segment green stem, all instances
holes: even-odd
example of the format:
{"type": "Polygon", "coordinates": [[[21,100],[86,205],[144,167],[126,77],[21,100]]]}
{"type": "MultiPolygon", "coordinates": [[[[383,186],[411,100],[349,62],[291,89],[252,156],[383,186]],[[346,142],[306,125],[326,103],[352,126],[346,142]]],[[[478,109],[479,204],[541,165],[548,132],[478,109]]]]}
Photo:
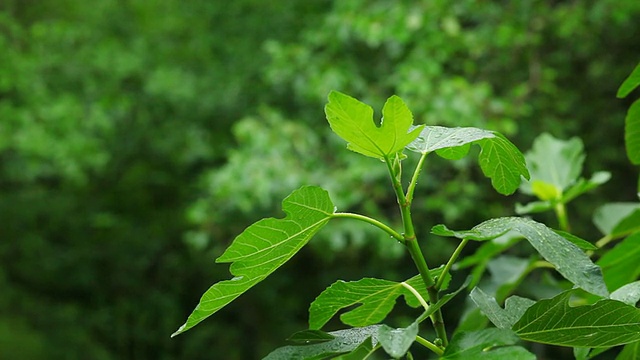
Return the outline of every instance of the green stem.
{"type": "Polygon", "coordinates": [[[565,204],[560,202],[555,205],[554,209],[559,223],[560,229],[567,232],[570,232],[570,228],[571,228],[569,223],[565,205],[565,204]]]}
{"type": "Polygon", "coordinates": [[[435,353],[439,356],[442,356],[444,352],[443,350],[434,344],[420,336],[416,336],[416,342],[424,346],[435,353]]]}
{"type": "Polygon", "coordinates": [[[415,170],[412,176],[412,178],[407,190],[407,194],[406,196],[409,202],[412,202],[414,193],[418,178],[421,173],[424,164],[424,160],[425,160],[428,153],[424,153],[420,158],[417,165],[415,170]]]}
{"type": "MultiPolygon", "coordinates": [[[[435,281],[431,275],[424,256],[418,244],[412,220],[410,208],[411,208],[411,203],[405,195],[398,175],[400,171],[394,171],[389,157],[387,155],[384,159],[387,166],[397,198],[404,227],[404,243],[408,250],[416,266],[427,289],[430,303],[435,304],[439,300],[438,291],[435,285],[435,281]]],[[[441,311],[438,309],[431,317],[433,325],[437,335],[442,341],[445,347],[448,343],[446,331],[441,311]]]]}
{"type": "Polygon", "coordinates": [[[390,236],[403,243],[405,241],[403,236],[385,224],[375,219],[368,217],[364,215],[352,213],[335,213],[330,216],[333,218],[346,218],[360,220],[375,226],[389,234],[390,236]]]}
{"type": "Polygon", "coordinates": [[[449,260],[442,271],[440,277],[437,281],[436,286],[435,284],[436,289],[440,290],[446,276],[450,270],[452,266],[469,240],[465,238],[460,243],[451,256],[449,260]]]}

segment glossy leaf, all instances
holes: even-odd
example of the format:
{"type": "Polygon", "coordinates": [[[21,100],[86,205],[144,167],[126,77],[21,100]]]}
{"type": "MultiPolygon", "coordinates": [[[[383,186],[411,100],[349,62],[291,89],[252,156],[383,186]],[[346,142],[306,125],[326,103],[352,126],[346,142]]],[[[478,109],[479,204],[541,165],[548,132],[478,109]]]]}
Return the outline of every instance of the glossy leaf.
{"type": "Polygon", "coordinates": [[[504,309],[500,307],[494,298],[488,295],[478,287],[471,290],[470,297],[472,300],[497,328],[510,329],[518,321],[528,308],[536,302],[532,300],[516,296],[509,297],[505,302],[505,307],[504,309]]]}
{"type": "Polygon", "coordinates": [[[575,137],[566,141],[557,139],[547,133],[543,133],[535,139],[531,150],[525,154],[526,161],[531,174],[530,182],[523,182],[520,187],[521,192],[531,195],[535,195],[534,184],[543,184],[554,187],[559,195],[578,179],[582,171],[582,167],[585,156],[583,152],[583,143],[579,138],[575,137]]]}
{"type": "Polygon", "coordinates": [[[617,289],[624,285],[637,279],[640,274],[640,247],[640,232],[628,237],[607,252],[599,259],[597,263],[602,269],[605,281],[609,289],[617,289]]]}
{"type": "Polygon", "coordinates": [[[282,203],[283,210],[286,214],[285,219],[277,219],[273,218],[263,219],[245,229],[215,262],[232,262],[230,269],[235,278],[216,283],[205,292],[197,306],[187,320],[172,336],[175,336],[191,328],[229,303],[253,286],[264,279],[287,261],[305,245],[315,233],[321,229],[330,219],[335,210],[327,192],[319,187],[305,186],[293,192],[282,203]]]}
{"type": "Polygon", "coordinates": [[[470,359],[487,360],[501,360],[505,359],[514,360],[536,360],[535,355],[529,352],[524,348],[517,345],[519,341],[518,337],[511,331],[506,329],[489,328],[480,331],[460,332],[454,335],[440,360],[466,360],[470,359]]]}
{"type": "MultiPolygon", "coordinates": [[[[341,315],[340,319],[345,324],[353,326],[366,326],[381,322],[393,308],[398,297],[403,295],[407,304],[413,307],[419,307],[420,303],[412,293],[398,282],[371,278],[365,278],[360,280],[351,282],[337,281],[319,295],[312,303],[309,310],[309,328],[314,329],[319,329],[327,323],[339,310],[356,305],[361,305],[341,315]]],[[[405,282],[421,293],[424,299],[429,299],[426,290],[420,276],[415,276],[405,282]]],[[[431,271],[433,276],[437,276],[441,273],[441,269],[436,269],[431,271]]]]}
{"type": "Polygon", "coordinates": [[[383,118],[379,127],[373,122],[373,108],[349,96],[333,90],[328,97],[329,102],[325,107],[326,116],[333,131],[342,138],[348,142],[348,149],[375,158],[383,158],[402,150],[418,136],[423,126],[412,127],[413,117],[409,109],[399,97],[393,96],[388,99],[382,110],[383,118]]]}
{"type": "Polygon", "coordinates": [[[366,341],[370,341],[374,347],[378,342],[378,334],[380,325],[374,325],[372,326],[334,331],[327,334],[335,338],[329,341],[315,344],[305,345],[290,345],[279,348],[267,355],[263,360],[318,360],[337,355],[349,353],[355,350],[366,341]]]}
{"type": "Polygon", "coordinates": [[[640,62],[632,72],[625,80],[618,89],[616,97],[620,98],[624,98],[632,91],[637,87],[640,86],[640,62]]]}
{"type": "Polygon", "coordinates": [[[438,225],[431,229],[433,233],[444,236],[453,236],[458,238],[482,241],[495,238],[510,231],[514,231],[520,234],[548,261],[555,266],[556,270],[567,279],[584,290],[603,297],[608,297],[608,292],[604,282],[600,268],[594,264],[586,254],[575,245],[544,225],[529,219],[513,217],[491,219],[484,222],[467,231],[453,231],[442,225],[438,225]]]}
{"type": "Polygon", "coordinates": [[[625,344],[640,340],[640,310],[616,300],[604,299],[599,301],[592,305],[569,307],[569,300],[573,291],[568,290],[551,299],[542,300],[527,309],[523,316],[512,328],[520,338],[525,340],[563,346],[592,347],[605,347],[625,344]]]}
{"type": "Polygon", "coordinates": [[[417,322],[414,322],[406,328],[399,328],[395,329],[383,324],[379,329],[378,339],[385,351],[394,358],[398,358],[404,356],[414,342],[418,333],[419,328],[417,322]]]}
{"type": "Polygon", "coordinates": [[[468,153],[468,144],[478,144],[482,149],[479,155],[479,164],[485,176],[491,178],[492,186],[500,193],[506,195],[512,194],[520,185],[522,177],[529,179],[529,173],[526,166],[524,157],[516,147],[499,133],[475,128],[449,128],[437,126],[427,126],[413,142],[406,147],[410,150],[421,153],[429,153],[435,151],[445,158],[454,159],[460,158],[468,153]]]}
{"type": "Polygon", "coordinates": [[[593,217],[593,222],[603,234],[612,236],[614,237],[620,235],[616,230],[625,219],[629,217],[635,212],[640,209],[640,203],[610,203],[599,207],[595,211],[593,217]]]}

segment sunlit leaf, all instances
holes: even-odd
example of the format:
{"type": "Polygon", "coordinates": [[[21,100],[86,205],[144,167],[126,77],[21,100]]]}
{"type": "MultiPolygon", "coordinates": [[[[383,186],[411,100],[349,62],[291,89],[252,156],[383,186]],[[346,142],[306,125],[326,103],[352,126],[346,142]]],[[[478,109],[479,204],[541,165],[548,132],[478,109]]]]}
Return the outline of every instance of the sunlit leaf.
{"type": "Polygon", "coordinates": [[[474,302],[496,327],[506,329],[511,329],[514,324],[518,321],[528,308],[536,302],[532,300],[516,296],[509,297],[505,302],[505,309],[501,308],[493,297],[491,297],[485,293],[481,289],[476,287],[470,292],[470,297],[474,302]]]}
{"type": "Polygon", "coordinates": [[[423,126],[412,127],[413,117],[409,109],[399,97],[393,96],[388,99],[382,110],[383,118],[379,127],[373,122],[373,108],[349,96],[333,90],[328,97],[329,102],[325,107],[326,116],[333,131],[342,138],[347,141],[349,149],[367,156],[378,158],[382,158],[400,151],[417,137],[423,126]]]}
{"type": "Polygon", "coordinates": [[[617,289],[624,285],[637,279],[640,274],[640,239],[640,232],[628,237],[618,244],[613,248],[605,253],[596,263],[602,268],[605,281],[609,289],[617,289]]]}
{"type": "Polygon", "coordinates": [[[569,307],[569,300],[573,291],[568,290],[551,299],[542,300],[530,307],[512,328],[520,338],[530,341],[565,346],[590,347],[605,347],[626,344],[640,340],[640,310],[616,300],[604,299],[599,301],[592,305],[569,307]]]}
{"type": "Polygon", "coordinates": [[[392,328],[386,325],[381,325],[379,330],[378,339],[385,351],[394,358],[398,358],[404,356],[415,340],[419,329],[417,322],[414,322],[406,328],[392,328]]]}
{"type": "Polygon", "coordinates": [[[640,86],[640,62],[632,72],[625,80],[618,89],[617,94],[617,98],[624,98],[632,91],[637,87],[640,86]]]}
{"type": "MultiPolygon", "coordinates": [[[[319,329],[331,319],[339,310],[356,305],[361,305],[343,314],[339,317],[343,323],[352,326],[364,326],[378,323],[382,321],[394,307],[398,297],[403,295],[408,305],[415,307],[421,306],[419,302],[413,294],[399,282],[370,278],[366,278],[351,282],[337,281],[321,293],[312,303],[309,310],[309,328],[314,329],[319,329]]],[[[405,282],[418,291],[424,299],[428,299],[427,291],[420,276],[415,276],[405,282]]],[[[441,268],[432,270],[432,276],[438,276],[441,272],[441,268]]]]}
{"type": "Polygon", "coordinates": [[[366,327],[349,329],[330,332],[327,334],[335,339],[325,342],[307,345],[291,345],[282,347],[275,350],[262,359],[264,360],[317,360],[324,359],[333,355],[337,355],[349,353],[357,349],[363,342],[370,341],[373,347],[378,343],[378,335],[380,324],[366,327]]]}
{"type": "Polygon", "coordinates": [[[449,128],[437,126],[427,126],[413,142],[406,146],[408,150],[425,154],[435,151],[444,158],[457,159],[467,154],[469,144],[478,144],[482,149],[479,155],[479,164],[485,176],[491,178],[492,186],[501,194],[508,195],[514,192],[520,184],[522,177],[529,179],[529,173],[526,166],[524,157],[516,147],[499,133],[475,128],[449,128]]]}
{"type": "Polygon", "coordinates": [[[493,328],[484,329],[484,330],[465,332],[459,332],[454,335],[440,360],[467,360],[471,359],[486,360],[501,360],[505,359],[514,360],[536,360],[535,355],[529,352],[524,348],[517,345],[519,341],[518,337],[510,330],[493,328]]]}
{"type": "Polygon", "coordinates": [[[282,207],[287,216],[283,219],[277,219],[273,218],[263,219],[245,229],[216,261],[225,263],[232,262],[230,269],[235,278],[216,283],[205,292],[197,306],[187,320],[172,336],[175,336],[191,328],[229,303],[253,286],[261,281],[286,262],[306,244],[314,234],[322,228],[330,219],[335,210],[327,192],[319,187],[305,186],[295,191],[283,200],[282,207]]]}
{"type": "Polygon", "coordinates": [[[603,279],[601,269],[593,263],[587,255],[574,244],[544,225],[529,219],[513,217],[491,219],[484,222],[467,231],[453,231],[442,225],[438,225],[431,229],[433,233],[444,236],[453,236],[458,238],[482,241],[495,238],[510,231],[514,231],[522,235],[538,252],[541,256],[554,265],[557,271],[567,279],[584,290],[603,297],[608,297],[608,292],[603,279]]]}

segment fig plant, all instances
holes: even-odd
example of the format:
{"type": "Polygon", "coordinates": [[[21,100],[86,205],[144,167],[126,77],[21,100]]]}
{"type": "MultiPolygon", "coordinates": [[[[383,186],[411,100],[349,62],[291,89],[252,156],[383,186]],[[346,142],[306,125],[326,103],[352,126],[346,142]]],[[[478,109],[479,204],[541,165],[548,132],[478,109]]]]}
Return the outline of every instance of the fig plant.
{"type": "MultiPolygon", "coordinates": [[[[619,355],[630,359],[640,353],[640,310],[634,306],[640,298],[640,283],[635,281],[639,274],[640,206],[634,203],[604,205],[614,208],[599,210],[594,220],[605,235],[595,245],[572,234],[565,205],[574,198],[606,182],[611,175],[600,171],[587,180],[580,177],[584,156],[581,142],[577,139],[561,141],[545,134],[538,138],[526,157],[500,133],[483,129],[414,125],[411,112],[399,97],[393,95],[384,104],[380,125],[374,122],[371,107],[347,95],[334,91],[329,94],[325,112],[332,130],[347,142],[347,148],[364,156],[380,160],[387,169],[402,221],[402,231],[366,215],[337,211],[327,191],[317,186],[303,186],[286,197],[282,204],[286,217],[262,219],[245,229],[216,261],[230,264],[231,279],[220,281],[207,290],[187,320],[172,336],[183,333],[218,311],[268,276],[290,259],[319,231],[333,219],[344,218],[371,224],[406,248],[415,266],[417,275],[401,281],[368,278],[347,282],[338,280],[319,295],[309,307],[309,328],[291,336],[289,345],[274,350],[264,359],[366,359],[384,353],[393,358],[413,359],[412,350],[423,346],[440,359],[536,359],[535,355],[527,349],[524,342],[537,342],[574,348],[576,359],[589,359],[612,347],[627,344],[619,355]],[[483,173],[500,194],[509,195],[518,190],[537,197],[537,201],[516,207],[519,215],[554,210],[560,229],[554,229],[526,217],[507,217],[490,219],[468,230],[456,231],[442,225],[434,226],[430,234],[458,239],[458,246],[445,264],[429,264],[421,249],[429,246],[429,234],[416,234],[411,209],[426,158],[433,154],[448,159],[459,159],[467,155],[472,145],[479,145],[478,163],[483,173]],[[471,288],[470,297],[477,309],[494,326],[463,319],[457,330],[446,324],[442,313],[443,306],[466,288],[471,288]],[[511,294],[533,269],[549,269],[561,277],[552,296],[535,300],[511,294]],[[408,327],[394,328],[383,323],[401,296],[408,306],[420,309],[408,327]],[[485,269],[505,263],[516,264],[515,278],[488,286],[482,275],[485,269]],[[521,240],[526,240],[536,255],[525,259],[508,258],[500,254],[521,240]],[[456,289],[449,289],[452,272],[473,267],[466,282],[456,289]],[[322,328],[339,313],[345,329],[326,332],[322,328]],[[463,248],[470,242],[483,242],[474,254],[460,258],[463,248]],[[409,152],[419,157],[416,166],[407,173],[403,161],[409,152]],[[624,239],[607,253],[598,249],[618,239],[624,239]]],[[[627,137],[630,160],[636,161],[639,139],[637,113],[627,137]]],[[[624,96],[640,84],[637,68],[630,83],[625,81],[624,96]]]]}

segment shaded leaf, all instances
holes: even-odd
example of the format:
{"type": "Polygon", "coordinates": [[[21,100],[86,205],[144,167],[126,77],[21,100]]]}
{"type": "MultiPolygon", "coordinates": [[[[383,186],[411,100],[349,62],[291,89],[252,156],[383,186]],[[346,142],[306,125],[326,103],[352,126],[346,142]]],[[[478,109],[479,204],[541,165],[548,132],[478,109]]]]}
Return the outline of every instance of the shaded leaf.
{"type": "Polygon", "coordinates": [[[573,291],[568,290],[551,299],[542,300],[530,307],[512,328],[521,339],[532,341],[563,346],[592,347],[604,347],[620,345],[640,340],[640,310],[616,300],[604,299],[599,301],[592,305],[569,307],[569,300],[573,291]]]}
{"type": "Polygon", "coordinates": [[[499,133],[475,128],[449,128],[437,126],[427,126],[413,142],[406,147],[410,150],[424,154],[435,151],[443,157],[451,159],[458,159],[467,154],[469,144],[478,144],[482,149],[479,155],[479,164],[485,176],[491,178],[492,186],[500,193],[506,195],[512,194],[520,185],[521,177],[529,178],[529,173],[526,166],[524,157],[512,143],[499,133]]]}
{"type": "Polygon", "coordinates": [[[594,264],[586,254],[575,245],[544,225],[529,219],[513,217],[491,219],[484,222],[467,231],[453,231],[442,225],[436,225],[431,231],[437,235],[452,236],[464,239],[477,240],[481,241],[495,238],[510,231],[514,231],[524,236],[535,249],[539,252],[541,256],[554,265],[557,271],[567,279],[584,290],[603,297],[608,297],[608,292],[604,282],[600,268],[594,264]]]}
{"type": "Polygon", "coordinates": [[[620,98],[624,98],[632,91],[637,87],[640,86],[640,62],[632,72],[625,80],[618,89],[616,97],[620,98]]]}
{"type": "Polygon", "coordinates": [[[460,332],[454,335],[441,358],[443,360],[464,360],[473,359],[500,360],[504,359],[515,360],[535,360],[536,356],[525,349],[516,345],[520,339],[511,331],[506,329],[489,328],[480,331],[460,332]]]}
{"type": "Polygon", "coordinates": [[[619,353],[615,360],[635,360],[640,359],[640,342],[634,342],[624,346],[623,350],[619,353]]]}
{"type": "Polygon", "coordinates": [[[215,284],[205,292],[197,306],[187,320],[172,336],[175,336],[191,328],[229,303],[253,286],[261,281],[286,262],[306,244],[314,234],[322,228],[330,219],[335,210],[327,192],[319,187],[305,186],[295,191],[283,200],[282,207],[287,216],[283,219],[268,218],[260,220],[247,228],[238,236],[224,253],[215,262],[233,262],[230,268],[231,272],[235,277],[215,284]]]}
{"type": "MultiPolygon", "coordinates": [[[[413,307],[419,307],[420,303],[412,293],[398,282],[371,278],[365,278],[357,281],[347,282],[339,280],[323,291],[312,303],[309,310],[309,328],[314,329],[319,329],[327,323],[339,310],[356,305],[361,305],[345,313],[341,314],[340,319],[345,324],[353,326],[364,326],[378,323],[382,321],[394,307],[398,297],[403,295],[407,304],[413,307]]],[[[405,282],[421,293],[424,299],[428,299],[427,291],[421,278],[418,274],[405,282]]],[[[430,271],[434,277],[441,273],[441,268],[430,271]]]]}
{"type": "Polygon", "coordinates": [[[594,173],[590,179],[586,180],[583,178],[578,179],[578,181],[568,189],[566,191],[562,198],[562,203],[567,203],[578,196],[591,190],[607,182],[611,177],[611,173],[604,171],[601,171],[594,173]]]}
{"type": "Polygon", "coordinates": [[[636,100],[631,106],[628,111],[625,120],[625,142],[628,159],[635,165],[640,165],[640,100],[636,100]]]}
{"type": "Polygon", "coordinates": [[[378,347],[374,347],[372,343],[371,338],[369,338],[363,342],[357,348],[351,352],[334,358],[334,360],[360,360],[365,359],[378,349],[378,347]]]}
{"type": "Polygon", "coordinates": [[[515,209],[516,213],[520,215],[545,212],[554,208],[554,203],[550,201],[533,201],[535,202],[530,202],[524,205],[520,204],[521,203],[516,203],[515,209]]]}
{"type": "Polygon", "coordinates": [[[473,301],[497,328],[510,329],[521,317],[529,307],[533,305],[536,301],[516,296],[510,296],[505,302],[505,309],[501,308],[493,297],[491,297],[482,291],[480,288],[476,287],[471,291],[470,296],[473,301]]]}
{"type": "Polygon", "coordinates": [[[378,340],[381,344],[384,350],[392,357],[397,358],[404,356],[415,340],[419,329],[417,322],[414,322],[406,328],[399,328],[395,329],[385,325],[380,326],[378,336],[378,340]]]}
{"type": "Polygon", "coordinates": [[[591,348],[579,347],[574,347],[573,350],[574,356],[576,360],[586,360],[590,357],[588,357],[591,350],[591,348]]]}
{"type": "Polygon", "coordinates": [[[335,338],[326,342],[315,344],[297,346],[291,345],[282,347],[275,350],[262,359],[264,360],[316,360],[323,359],[332,355],[338,355],[355,351],[363,342],[370,341],[373,347],[378,343],[378,335],[380,324],[366,327],[347,329],[327,333],[335,338]]]}
{"type": "Polygon", "coordinates": [[[325,107],[326,116],[333,131],[342,138],[347,141],[349,149],[367,156],[378,158],[382,158],[400,151],[418,136],[423,126],[412,127],[413,117],[409,109],[399,97],[393,96],[388,99],[382,110],[383,118],[379,127],[373,122],[373,108],[349,96],[333,90],[328,97],[329,102],[325,107]]]}
{"type": "Polygon", "coordinates": [[[640,232],[628,237],[618,244],[613,248],[605,253],[596,263],[602,268],[605,281],[609,289],[617,289],[624,285],[637,279],[640,274],[640,247],[640,232]]]}
{"type": "Polygon", "coordinates": [[[610,203],[603,205],[596,209],[593,216],[593,222],[604,235],[617,236],[614,230],[623,220],[633,214],[636,210],[640,210],[640,203],[610,203]]]}
{"type": "Polygon", "coordinates": [[[584,250],[596,250],[599,248],[598,247],[591,243],[570,233],[561,230],[553,229],[554,232],[563,237],[574,244],[580,248],[584,250]]]}

